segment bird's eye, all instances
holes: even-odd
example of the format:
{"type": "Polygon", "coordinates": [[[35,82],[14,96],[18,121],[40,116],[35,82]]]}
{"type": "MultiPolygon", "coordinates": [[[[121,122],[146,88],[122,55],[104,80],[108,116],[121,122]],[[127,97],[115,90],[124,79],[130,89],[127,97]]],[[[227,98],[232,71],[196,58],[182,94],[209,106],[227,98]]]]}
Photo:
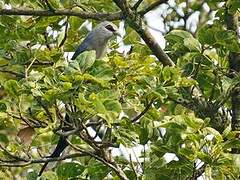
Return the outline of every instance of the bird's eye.
{"type": "Polygon", "coordinates": [[[114,26],[108,25],[104,27],[106,28],[106,29],[112,32],[113,32],[117,31],[112,27],[114,26]]]}

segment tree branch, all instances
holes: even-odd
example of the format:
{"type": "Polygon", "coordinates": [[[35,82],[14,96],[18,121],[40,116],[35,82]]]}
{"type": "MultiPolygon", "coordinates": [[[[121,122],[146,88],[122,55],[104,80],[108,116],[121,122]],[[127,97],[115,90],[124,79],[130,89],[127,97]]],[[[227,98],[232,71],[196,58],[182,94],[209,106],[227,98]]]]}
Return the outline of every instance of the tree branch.
{"type": "MultiPolygon", "coordinates": [[[[38,61],[36,61],[31,65],[34,66],[51,66],[55,63],[47,61],[45,62],[41,62],[37,60],[38,61]]],[[[32,62],[28,62],[23,65],[28,65],[32,62]]]]}
{"type": "Polygon", "coordinates": [[[152,99],[146,106],[144,110],[138,115],[131,120],[133,123],[137,121],[139,119],[150,109],[152,104],[154,101],[154,99],[152,99]]]}
{"type": "Polygon", "coordinates": [[[69,17],[68,17],[65,23],[66,24],[65,27],[64,32],[64,36],[58,47],[61,47],[65,42],[67,40],[68,28],[69,23],[68,22],[69,17]]]}
{"type": "Polygon", "coordinates": [[[128,180],[127,176],[125,174],[121,168],[114,162],[113,161],[111,162],[106,159],[106,157],[100,157],[100,155],[98,154],[96,154],[92,152],[85,151],[79,147],[74,145],[70,142],[68,140],[69,145],[74,149],[80,152],[85,153],[92,157],[101,162],[115,171],[115,173],[121,178],[119,179],[128,180]]]}
{"type": "MultiPolygon", "coordinates": [[[[59,161],[71,158],[86,156],[88,156],[88,154],[83,152],[79,153],[76,153],[68,155],[62,156],[55,158],[43,158],[39,159],[31,160],[24,159],[24,161],[18,161],[14,160],[10,162],[10,161],[7,163],[0,163],[0,168],[1,166],[12,167],[20,167],[27,166],[31,164],[39,163],[43,163],[50,162],[59,161]]],[[[0,162],[4,162],[4,160],[0,160],[0,162]]]]}
{"type": "Polygon", "coordinates": [[[3,148],[2,144],[0,144],[0,150],[1,148],[4,152],[5,153],[10,157],[18,161],[22,161],[27,162],[28,160],[21,157],[15,155],[10,152],[4,147],[3,148]]]}
{"type": "Polygon", "coordinates": [[[51,113],[46,105],[46,103],[45,105],[39,97],[36,97],[37,102],[40,104],[45,111],[47,116],[51,121],[52,123],[54,121],[52,116],[51,113]]]}
{"type": "Polygon", "coordinates": [[[205,169],[207,165],[206,163],[204,164],[200,167],[200,168],[193,172],[192,176],[186,179],[189,180],[195,180],[199,177],[205,172],[205,169]]]}
{"type": "Polygon", "coordinates": [[[83,19],[89,19],[102,20],[106,20],[110,21],[119,20],[123,18],[123,16],[121,12],[109,13],[103,13],[95,12],[97,13],[80,11],[78,12],[70,10],[56,10],[52,11],[46,10],[39,10],[21,9],[0,9],[0,15],[14,15],[33,16],[75,16],[79,17],[83,19]]]}
{"type": "Polygon", "coordinates": [[[0,69],[0,72],[4,73],[8,73],[20,78],[24,78],[26,76],[24,74],[13,72],[14,71],[4,70],[0,69]]]}
{"type": "MultiPolygon", "coordinates": [[[[125,1],[127,0],[113,0],[118,7],[122,10],[124,17],[131,28],[133,28],[145,42],[150,49],[151,49],[153,53],[164,66],[175,66],[175,65],[168,55],[164,52],[151,34],[147,29],[143,29],[142,24],[142,18],[141,14],[131,10],[129,7],[127,2],[125,1]]],[[[157,5],[152,5],[150,9],[155,7],[157,5]]],[[[159,3],[163,3],[163,2],[162,0],[157,2],[159,3]]],[[[163,1],[165,2],[167,0],[163,1]]]]}
{"type": "MultiPolygon", "coordinates": [[[[232,130],[240,131],[240,83],[238,83],[237,86],[232,93],[231,99],[232,111],[232,125],[231,123],[232,130]]],[[[238,17],[239,18],[238,12],[234,13],[236,14],[229,13],[229,10],[226,6],[225,12],[226,10],[226,21],[227,29],[230,30],[235,31],[237,37],[238,37],[239,39],[240,35],[238,31],[239,23],[238,17]]],[[[229,58],[230,72],[231,78],[233,78],[237,75],[236,74],[240,72],[240,53],[236,52],[230,52],[229,54],[229,58]]],[[[240,152],[240,150],[236,148],[234,148],[233,147],[232,152],[235,153],[239,154],[240,152]]]]}
{"type": "Polygon", "coordinates": [[[170,58],[162,49],[151,34],[148,30],[149,29],[137,29],[137,27],[134,29],[139,32],[138,33],[148,46],[151,49],[153,53],[164,66],[175,66],[174,62],[173,62],[170,58]]]}
{"type": "Polygon", "coordinates": [[[132,8],[132,9],[137,10],[137,9],[143,1],[144,0],[138,0],[134,5],[132,8]]]}

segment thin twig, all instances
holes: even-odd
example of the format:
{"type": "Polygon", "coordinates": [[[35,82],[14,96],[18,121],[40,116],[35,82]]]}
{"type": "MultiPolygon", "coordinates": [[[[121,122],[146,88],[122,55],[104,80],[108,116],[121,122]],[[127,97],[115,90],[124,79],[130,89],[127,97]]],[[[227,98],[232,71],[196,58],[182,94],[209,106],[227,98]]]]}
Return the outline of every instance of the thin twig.
{"type": "Polygon", "coordinates": [[[26,162],[29,161],[21,157],[15,155],[10,152],[5,148],[1,145],[3,144],[0,144],[0,148],[9,156],[14,159],[16,160],[14,161],[18,160],[16,161],[22,161],[26,162]]]}
{"type": "Polygon", "coordinates": [[[136,179],[138,179],[138,175],[134,166],[133,163],[131,156],[131,154],[129,154],[130,165],[134,173],[136,179]]]}
{"type": "Polygon", "coordinates": [[[33,58],[33,59],[29,65],[26,69],[25,72],[25,77],[27,81],[28,78],[28,72],[31,67],[35,61],[36,59],[37,58],[33,58]]]}
{"type": "Polygon", "coordinates": [[[48,36],[48,34],[46,30],[43,34],[44,35],[45,43],[45,44],[49,51],[51,51],[51,48],[48,42],[48,38],[47,40],[48,36]]]}
{"type": "Polygon", "coordinates": [[[137,9],[143,1],[144,0],[138,0],[134,5],[132,8],[133,10],[137,10],[137,9]]]}
{"type": "Polygon", "coordinates": [[[127,176],[125,174],[118,166],[118,165],[113,162],[109,162],[105,159],[107,158],[105,156],[104,158],[99,156],[99,154],[95,154],[94,152],[91,152],[84,150],[81,148],[72,144],[72,143],[67,140],[70,146],[74,149],[82,153],[88,154],[89,156],[93,157],[97,160],[103,163],[107,166],[114,170],[115,172],[121,179],[128,180],[127,176]]]}
{"type": "Polygon", "coordinates": [[[64,132],[57,131],[56,134],[57,134],[61,136],[66,137],[70,135],[74,134],[79,131],[81,130],[77,128],[75,129],[64,132]]]}
{"type": "Polygon", "coordinates": [[[59,45],[60,48],[65,42],[67,38],[68,28],[69,23],[68,22],[69,17],[68,17],[65,23],[66,23],[64,32],[64,36],[62,40],[59,45]]]}
{"type": "MultiPolygon", "coordinates": [[[[34,66],[50,66],[54,64],[53,62],[41,62],[37,60],[38,61],[36,61],[31,65],[34,66]]],[[[28,62],[23,65],[28,65],[31,63],[28,62]]]]}
{"type": "Polygon", "coordinates": [[[46,113],[48,117],[51,121],[52,123],[53,121],[53,119],[51,114],[47,106],[44,104],[43,103],[40,98],[37,97],[36,99],[38,103],[42,106],[46,113]]]}
{"type": "Polygon", "coordinates": [[[16,76],[16,77],[23,78],[25,77],[24,74],[20,73],[17,73],[13,71],[8,70],[4,70],[0,69],[0,72],[4,73],[8,73],[16,76]]]}
{"type": "MultiPolygon", "coordinates": [[[[72,158],[79,157],[88,156],[88,154],[83,152],[79,153],[76,153],[68,155],[58,157],[54,158],[45,158],[29,160],[25,159],[21,159],[18,161],[8,161],[8,163],[0,163],[0,168],[1,166],[12,167],[20,167],[27,166],[31,164],[39,163],[43,163],[50,162],[59,161],[72,158]]],[[[4,162],[6,160],[1,160],[0,158],[0,162],[4,162]]]]}
{"type": "Polygon", "coordinates": [[[199,177],[205,172],[205,169],[207,165],[206,163],[204,164],[198,169],[194,171],[191,177],[187,178],[187,180],[195,180],[199,177]]]}
{"type": "Polygon", "coordinates": [[[152,104],[154,101],[154,99],[152,99],[146,106],[144,110],[138,115],[131,120],[132,122],[136,122],[138,120],[150,109],[152,104]]]}

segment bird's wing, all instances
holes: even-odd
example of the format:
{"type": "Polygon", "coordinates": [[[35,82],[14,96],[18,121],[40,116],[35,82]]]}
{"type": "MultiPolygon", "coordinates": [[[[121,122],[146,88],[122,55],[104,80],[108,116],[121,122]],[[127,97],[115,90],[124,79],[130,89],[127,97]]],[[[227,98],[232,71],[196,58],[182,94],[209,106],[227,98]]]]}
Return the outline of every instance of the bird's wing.
{"type": "Polygon", "coordinates": [[[73,55],[71,59],[72,60],[76,59],[78,55],[82,53],[82,52],[86,50],[91,50],[88,48],[92,48],[88,46],[92,45],[91,44],[91,40],[92,41],[94,36],[93,33],[94,32],[90,32],[80,45],[77,49],[73,55]]]}

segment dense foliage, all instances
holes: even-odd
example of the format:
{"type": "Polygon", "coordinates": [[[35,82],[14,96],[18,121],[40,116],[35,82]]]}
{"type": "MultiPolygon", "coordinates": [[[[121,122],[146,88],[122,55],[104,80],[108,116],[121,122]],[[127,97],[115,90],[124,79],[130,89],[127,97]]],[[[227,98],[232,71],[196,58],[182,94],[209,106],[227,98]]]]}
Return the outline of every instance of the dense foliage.
{"type": "MultiPolygon", "coordinates": [[[[240,77],[239,72],[230,73],[229,57],[233,53],[240,53],[240,45],[236,30],[228,28],[227,16],[234,16],[239,12],[240,4],[238,0],[221,1],[217,0],[187,1],[180,0],[176,2],[164,3],[158,6],[165,11],[159,13],[159,17],[164,23],[164,32],[166,43],[165,51],[177,66],[165,66],[152,55],[152,51],[141,39],[138,33],[132,28],[129,19],[124,25],[126,32],[122,40],[125,45],[131,45],[131,50],[124,54],[117,51],[119,46],[116,40],[111,41],[109,52],[106,57],[100,60],[96,59],[94,51],[85,52],[74,61],[67,60],[68,52],[73,52],[89,31],[83,24],[86,19],[73,16],[36,16],[4,15],[0,16],[0,83],[1,87],[0,114],[0,177],[4,179],[20,178],[25,179],[35,179],[43,163],[54,148],[60,135],[66,135],[61,129],[68,129],[70,146],[64,153],[67,161],[58,161],[57,165],[44,172],[42,177],[46,179],[66,179],[70,178],[85,179],[103,179],[107,177],[137,179],[195,179],[203,174],[210,179],[238,179],[240,171],[239,166],[239,155],[232,153],[232,148],[240,148],[240,141],[237,137],[238,131],[233,131],[231,126],[232,108],[231,94],[239,85],[240,77]],[[112,153],[119,150],[119,146],[138,149],[143,151],[136,157],[122,153],[112,153]],[[70,116],[71,122],[66,128],[62,126],[66,114],[70,116]],[[193,29],[191,25],[191,16],[197,16],[199,21],[193,29]],[[171,159],[165,157],[170,153],[174,155],[171,159]]],[[[109,0],[76,0],[72,1],[64,0],[35,1],[31,0],[0,0],[1,8],[53,11],[57,9],[70,9],[77,12],[83,11],[90,12],[115,12],[120,11],[115,3],[109,0]]],[[[138,7],[139,11],[143,10],[155,1],[146,0],[138,7]]],[[[99,21],[88,19],[95,26],[99,21]]],[[[143,19],[146,29],[148,24],[147,19],[143,19]]],[[[131,7],[138,1],[129,1],[131,7]]],[[[120,21],[114,21],[118,26],[120,21]]]]}

